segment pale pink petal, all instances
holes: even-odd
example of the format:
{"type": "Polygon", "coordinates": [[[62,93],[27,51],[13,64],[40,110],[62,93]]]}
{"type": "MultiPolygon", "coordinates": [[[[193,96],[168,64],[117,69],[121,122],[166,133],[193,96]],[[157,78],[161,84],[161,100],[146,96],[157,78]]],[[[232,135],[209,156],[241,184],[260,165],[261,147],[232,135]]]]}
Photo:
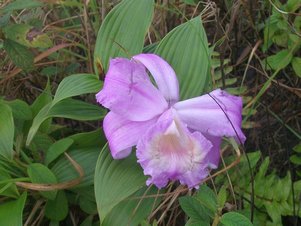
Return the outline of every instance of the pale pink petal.
{"type": "Polygon", "coordinates": [[[167,102],[157,88],[151,83],[143,65],[133,60],[129,60],[124,58],[117,58],[110,61],[109,71],[106,75],[103,88],[96,96],[97,101],[105,107],[110,109],[111,111],[121,115],[129,120],[136,121],[143,121],[151,119],[156,116],[161,114],[168,106],[167,102]]]}
{"type": "Polygon", "coordinates": [[[156,123],[157,117],[150,120],[141,122],[136,122],[130,121],[119,115],[112,112],[109,112],[104,119],[103,124],[103,128],[108,141],[111,153],[114,159],[118,159],[126,157],[130,154],[132,147],[136,145],[138,141],[141,137],[152,125],[156,123]]]}
{"type": "Polygon", "coordinates": [[[234,137],[240,144],[240,140],[243,144],[246,139],[241,129],[242,117],[242,98],[231,95],[224,91],[217,89],[209,94],[176,103],[174,106],[181,120],[186,123],[189,128],[199,131],[205,134],[207,133],[213,136],[220,136],[234,137]]]}
{"type": "Polygon", "coordinates": [[[157,55],[153,54],[140,54],[135,56],[132,58],[142,63],[150,72],[154,78],[159,89],[169,104],[170,106],[175,103],[179,100],[179,86],[177,78],[175,73],[173,69],[167,62],[157,55]]]}
{"type": "Polygon", "coordinates": [[[147,184],[154,184],[159,188],[165,187],[170,180],[180,180],[180,183],[187,185],[189,188],[198,187],[199,183],[208,175],[208,165],[206,161],[206,157],[212,146],[210,142],[202,134],[198,132],[191,134],[177,118],[169,118],[171,119],[159,120],[156,125],[149,129],[145,136],[138,142],[137,149],[137,155],[138,161],[144,170],[144,174],[151,177],[147,180],[147,184]]]}

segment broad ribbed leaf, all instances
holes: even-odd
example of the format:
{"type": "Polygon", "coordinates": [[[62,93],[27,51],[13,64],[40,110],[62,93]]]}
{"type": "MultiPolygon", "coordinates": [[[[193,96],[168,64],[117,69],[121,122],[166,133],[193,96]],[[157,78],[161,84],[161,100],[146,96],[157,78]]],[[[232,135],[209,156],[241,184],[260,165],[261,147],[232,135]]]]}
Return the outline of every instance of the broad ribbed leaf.
{"type": "Polygon", "coordinates": [[[72,98],[68,98],[68,99],[63,100],[58,103],[51,108],[48,113],[48,117],[60,117],[78,120],[84,121],[93,120],[97,120],[101,119],[105,116],[106,112],[107,111],[97,105],[87,103],[83,101],[71,99],[72,98]]]}
{"type": "Polygon", "coordinates": [[[2,103],[0,103],[0,155],[1,155],[9,159],[12,159],[13,155],[13,151],[14,133],[14,124],[12,112],[10,108],[6,105],[2,103]]]}
{"type": "Polygon", "coordinates": [[[70,99],[66,99],[61,101],[55,105],[51,107],[51,103],[45,106],[38,114],[34,119],[27,138],[27,144],[29,144],[43,122],[47,119],[55,117],[69,118],[70,119],[85,121],[90,120],[97,120],[102,118],[105,116],[106,110],[102,109],[101,107],[78,100],[70,99]]]}
{"type": "MultiPolygon", "coordinates": [[[[1,183],[0,186],[0,195],[3,196],[15,198],[19,197],[19,193],[17,188],[15,184],[11,182],[7,182],[9,183],[1,183]]],[[[10,180],[11,178],[11,177],[8,172],[4,169],[1,167],[5,167],[5,163],[4,165],[0,160],[0,166],[1,164],[0,171],[0,181],[10,180]]]]}
{"type": "Polygon", "coordinates": [[[164,58],[174,69],[178,78],[180,86],[180,95],[181,99],[186,99],[200,95],[208,89],[211,83],[210,80],[209,70],[210,66],[210,61],[208,45],[206,34],[199,16],[177,27],[167,34],[159,44],[155,52],[157,54],[164,58]]]}
{"type": "Polygon", "coordinates": [[[121,202],[113,208],[113,209],[107,216],[104,220],[102,226],[113,226],[111,225],[126,226],[130,225],[132,226],[136,226],[150,215],[152,210],[154,210],[161,199],[155,196],[158,192],[154,187],[150,188],[146,187],[137,192],[132,196],[121,202]]]}
{"type": "MultiPolygon", "coordinates": [[[[97,147],[90,147],[92,148],[77,149],[66,152],[70,155],[72,159],[78,163],[82,168],[84,172],[84,177],[80,184],[76,187],[81,187],[88,186],[93,184],[94,175],[97,158],[101,150],[97,147]]],[[[78,178],[79,176],[78,171],[77,173],[75,169],[72,165],[63,155],[55,164],[51,169],[54,174],[55,174],[59,182],[63,182],[78,178]]]]}
{"type": "Polygon", "coordinates": [[[102,66],[106,72],[109,60],[108,59],[119,56],[128,57],[141,52],[144,44],[144,39],[152,18],[154,8],[154,4],[153,0],[123,0],[120,4],[115,7],[106,17],[98,33],[96,43],[94,55],[94,62],[95,70],[99,75],[101,71],[102,66]]]}
{"type": "Polygon", "coordinates": [[[59,85],[53,100],[48,104],[41,109],[34,119],[31,127],[29,131],[26,143],[27,147],[29,145],[39,128],[40,126],[46,119],[54,117],[63,117],[78,120],[94,120],[99,119],[103,117],[105,111],[98,106],[89,104],[78,100],[66,99],[74,96],[89,93],[95,93],[101,89],[102,82],[97,79],[95,75],[83,74],[75,74],[77,75],[72,75],[62,80],[62,81],[59,85]]]}
{"type": "Polygon", "coordinates": [[[21,10],[34,8],[39,7],[44,5],[44,3],[40,1],[36,0],[15,0],[8,4],[3,8],[0,11],[1,13],[10,12],[14,10],[21,10]]]}
{"type": "MultiPolygon", "coordinates": [[[[45,166],[39,163],[32,163],[34,164],[30,164],[27,169],[28,174],[33,184],[34,183],[49,184],[53,184],[57,183],[57,180],[55,176],[50,169],[49,169],[45,166]]],[[[57,191],[46,191],[48,192],[43,191],[45,192],[40,192],[42,196],[46,197],[45,198],[53,200],[56,197],[57,191]]]]}
{"type": "Polygon", "coordinates": [[[72,145],[73,141],[73,140],[69,138],[64,138],[66,139],[62,139],[56,142],[53,145],[49,146],[51,147],[47,150],[45,160],[45,164],[48,165],[57,158],[63,153],[72,145]]]}
{"type": "Polygon", "coordinates": [[[101,88],[102,83],[98,79],[95,75],[85,74],[77,74],[66,77],[62,80],[58,87],[52,103],[52,105],[54,105],[60,101],[69,97],[77,96],[83,94],[90,93],[94,93],[98,92],[101,88]]]}
{"type": "Polygon", "coordinates": [[[95,189],[95,193],[98,211],[101,221],[103,221],[107,215],[111,212],[113,208],[119,204],[122,201],[140,189],[145,185],[146,178],[143,174],[143,171],[137,163],[136,157],[132,153],[132,155],[124,159],[120,160],[114,160],[111,155],[108,147],[106,145],[99,156],[95,172],[95,177],[94,181],[95,189]]]}
{"type": "Polygon", "coordinates": [[[59,221],[63,220],[67,215],[68,213],[68,201],[66,195],[64,191],[59,191],[55,199],[53,200],[47,200],[45,207],[45,213],[46,217],[52,220],[59,221]]]}
{"type": "Polygon", "coordinates": [[[0,204],[0,225],[7,226],[19,226],[23,225],[22,222],[23,209],[24,207],[27,195],[27,193],[26,192],[22,194],[18,200],[6,202],[0,204]]]}
{"type": "Polygon", "coordinates": [[[25,102],[21,100],[17,99],[18,100],[9,101],[5,102],[9,105],[12,110],[12,111],[14,118],[24,120],[31,120],[32,118],[32,111],[28,104],[25,102]]]}
{"type": "Polygon", "coordinates": [[[68,138],[72,139],[74,142],[71,147],[71,148],[75,149],[91,147],[97,147],[102,148],[105,144],[107,142],[104,134],[102,129],[100,128],[94,131],[81,133],[80,133],[72,135],[69,137],[68,138]]]}

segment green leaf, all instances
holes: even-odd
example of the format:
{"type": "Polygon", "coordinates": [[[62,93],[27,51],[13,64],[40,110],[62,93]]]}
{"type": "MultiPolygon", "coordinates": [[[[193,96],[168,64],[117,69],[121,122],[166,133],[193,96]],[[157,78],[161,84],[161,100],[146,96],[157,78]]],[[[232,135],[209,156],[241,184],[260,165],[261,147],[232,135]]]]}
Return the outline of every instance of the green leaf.
{"type": "Polygon", "coordinates": [[[82,121],[97,120],[102,119],[105,115],[107,111],[99,106],[94,104],[90,104],[83,101],[82,101],[69,98],[61,101],[48,110],[46,118],[55,117],[59,117],[73,119],[82,121]]]}
{"type": "Polygon", "coordinates": [[[72,75],[62,80],[62,81],[59,85],[55,95],[53,101],[48,104],[41,109],[34,119],[31,127],[28,134],[26,144],[28,146],[32,140],[39,128],[42,123],[47,119],[53,117],[62,117],[80,120],[94,120],[102,118],[104,115],[105,110],[104,110],[97,106],[86,103],[82,101],[70,99],[65,99],[70,97],[87,93],[94,93],[100,90],[102,82],[97,79],[95,75],[83,74],[75,74],[77,75],[72,75]]]}
{"type": "Polygon", "coordinates": [[[280,210],[279,205],[274,205],[274,203],[268,202],[269,203],[265,203],[264,205],[268,214],[271,218],[273,221],[273,223],[280,223],[281,221],[281,208],[280,210]]]}
{"type": "Polygon", "coordinates": [[[27,141],[28,146],[35,135],[39,128],[42,123],[46,120],[50,118],[57,117],[67,118],[72,119],[85,121],[102,119],[105,116],[106,110],[105,110],[99,106],[90,104],[79,100],[69,99],[62,100],[53,106],[51,103],[45,106],[38,114],[34,119],[31,127],[28,134],[27,141]]]}
{"type": "Polygon", "coordinates": [[[205,185],[201,185],[197,193],[194,197],[203,205],[209,209],[214,213],[217,211],[217,198],[215,193],[209,187],[205,185]]]}
{"type": "MultiPolygon", "coordinates": [[[[1,28],[7,25],[8,24],[10,19],[11,13],[7,12],[9,13],[7,13],[0,15],[0,28],[1,28]]],[[[1,13],[1,9],[0,11],[1,13]]]]}
{"type": "Polygon", "coordinates": [[[290,160],[293,164],[297,165],[301,165],[301,156],[296,155],[292,155],[290,158],[290,160]]]}
{"type": "Polygon", "coordinates": [[[60,221],[66,218],[66,217],[68,213],[68,201],[67,199],[64,191],[59,191],[55,199],[53,200],[47,200],[45,207],[45,216],[50,219],[56,221],[60,221]]]}
{"type": "Polygon", "coordinates": [[[84,196],[80,196],[79,199],[79,205],[81,209],[82,210],[86,213],[91,214],[96,214],[97,212],[97,206],[95,200],[92,200],[88,199],[84,196]]]}
{"type": "Polygon", "coordinates": [[[301,153],[301,141],[299,144],[294,147],[293,148],[294,151],[298,153],[301,153]]]}
{"type": "Polygon", "coordinates": [[[7,106],[8,104],[12,110],[12,113],[14,117],[15,118],[23,120],[31,120],[32,118],[32,113],[31,109],[27,103],[21,100],[16,99],[18,100],[8,101],[6,102],[7,106]]]}
{"type": "Polygon", "coordinates": [[[8,55],[13,62],[16,66],[22,68],[20,69],[28,70],[33,68],[34,57],[33,55],[28,48],[18,43],[8,39],[5,39],[4,42],[3,48],[5,49],[8,55]]]}
{"type": "Polygon", "coordinates": [[[298,75],[300,78],[301,76],[301,58],[299,57],[294,57],[292,60],[292,65],[294,70],[297,76],[298,75]]]}
{"type": "Polygon", "coordinates": [[[242,215],[238,213],[234,212],[230,212],[223,215],[220,221],[224,226],[251,226],[253,225],[250,221],[249,219],[242,215]]]}
{"type": "Polygon", "coordinates": [[[89,93],[94,93],[98,92],[101,88],[102,84],[95,75],[89,74],[76,74],[67,77],[63,79],[60,83],[58,87],[52,103],[52,105],[54,105],[60,101],[67,98],[84,94],[89,93]]]}
{"type": "Polygon", "coordinates": [[[124,159],[120,160],[114,160],[111,155],[108,147],[106,145],[101,152],[98,159],[95,172],[94,185],[95,183],[95,192],[98,211],[101,221],[103,221],[107,215],[111,212],[113,208],[126,198],[128,197],[141,188],[142,188],[147,178],[143,175],[143,171],[138,164],[134,154],[124,159]]]}
{"type": "MultiPolygon", "coordinates": [[[[51,170],[50,170],[45,166],[39,163],[32,163],[34,164],[30,164],[27,169],[27,172],[30,178],[33,183],[52,184],[58,183],[57,182],[57,180],[55,176],[51,170]]],[[[53,200],[56,197],[57,191],[46,191],[48,192],[42,191],[44,192],[40,192],[42,196],[46,197],[45,198],[53,200]]]]}
{"type": "Polygon", "coordinates": [[[102,225],[103,226],[110,226],[114,225],[123,226],[129,226],[127,225],[135,226],[140,225],[139,223],[143,220],[147,218],[147,216],[151,214],[151,212],[157,205],[160,201],[160,197],[154,197],[155,194],[157,194],[157,189],[151,188],[152,189],[147,188],[143,188],[137,192],[132,196],[121,202],[113,208],[111,212],[106,216],[102,225]],[[146,197],[150,195],[152,197],[146,197]]]}
{"type": "Polygon", "coordinates": [[[0,225],[7,226],[19,226],[23,225],[22,223],[22,219],[23,211],[27,195],[27,194],[25,191],[20,197],[20,198],[14,201],[7,202],[3,203],[0,204],[0,225]]]}
{"type": "Polygon", "coordinates": [[[227,188],[226,186],[222,186],[218,194],[217,198],[218,206],[221,208],[223,208],[226,202],[227,198],[227,188]]]}
{"type": "Polygon", "coordinates": [[[107,142],[104,134],[102,129],[97,129],[97,130],[89,132],[80,133],[73,135],[72,135],[68,137],[74,141],[74,143],[72,144],[72,148],[76,148],[95,147],[103,147],[106,143],[107,142]]]}
{"type": "MultiPolygon", "coordinates": [[[[91,148],[76,149],[69,151],[68,152],[68,153],[72,159],[78,163],[82,168],[84,172],[84,177],[80,184],[76,186],[77,188],[92,185],[93,183],[95,168],[97,160],[100,150],[98,147],[89,147],[91,148]]],[[[65,182],[79,177],[78,173],[76,171],[69,161],[63,156],[55,163],[55,164],[51,169],[52,171],[56,176],[59,182],[65,182]]]]}
{"type": "Polygon", "coordinates": [[[299,0],[288,0],[286,4],[286,11],[290,12],[294,12],[299,8],[301,7],[301,1],[299,0]]]}
{"type": "Polygon", "coordinates": [[[3,28],[4,35],[5,33],[6,38],[18,43],[24,46],[32,48],[47,48],[53,46],[52,42],[48,36],[48,35],[27,24],[13,24],[8,26],[6,26],[4,30],[3,28]]]}
{"type": "Polygon", "coordinates": [[[17,0],[13,1],[3,8],[0,11],[2,13],[10,12],[14,10],[21,10],[34,8],[39,7],[44,5],[45,4],[41,2],[36,0],[17,0]]]}
{"type": "Polygon", "coordinates": [[[205,223],[201,225],[209,225],[210,221],[210,217],[212,217],[212,212],[205,206],[200,203],[195,197],[186,196],[179,198],[179,202],[181,207],[184,211],[192,220],[205,223]]]}
{"type": "Polygon", "coordinates": [[[93,220],[93,215],[91,215],[87,217],[80,225],[81,226],[92,226],[93,220]]]}
{"type": "Polygon", "coordinates": [[[47,150],[45,160],[45,164],[48,165],[57,158],[63,153],[72,145],[73,141],[73,140],[69,138],[64,138],[66,139],[62,139],[56,142],[53,145],[49,146],[51,147],[47,150]]]}
{"type": "Polygon", "coordinates": [[[48,81],[46,86],[42,93],[37,97],[31,106],[31,107],[33,114],[34,117],[38,114],[41,109],[52,101],[52,97],[50,85],[49,81],[48,81]]]}
{"type": "Polygon", "coordinates": [[[106,71],[108,67],[109,59],[119,56],[128,57],[141,52],[143,48],[145,35],[150,25],[154,8],[154,4],[153,0],[124,0],[114,8],[106,17],[99,30],[97,37],[94,55],[94,67],[97,74],[101,74],[102,67],[106,71]]]}
{"type": "Polygon", "coordinates": [[[0,103],[0,113],[1,111],[0,118],[0,155],[1,155],[9,159],[12,159],[13,155],[13,151],[14,133],[14,124],[12,112],[10,108],[7,105],[0,103]]]}
{"type": "Polygon", "coordinates": [[[293,57],[292,53],[287,49],[280,51],[277,54],[267,57],[266,60],[268,64],[271,68],[271,69],[276,70],[282,69],[286,67],[291,61],[293,57]]]}
{"type": "Polygon", "coordinates": [[[200,17],[197,17],[177,27],[167,34],[159,44],[155,52],[166,60],[172,66],[176,73],[180,84],[180,95],[182,99],[186,99],[197,96],[210,89],[210,85],[211,77],[209,76],[210,60],[207,38],[200,17]]]}
{"type": "MultiPolygon", "coordinates": [[[[10,182],[6,183],[1,183],[0,186],[0,191],[1,196],[12,197],[10,198],[15,198],[19,197],[19,193],[15,184],[10,182]]],[[[3,164],[1,163],[0,172],[0,181],[4,182],[3,181],[11,179],[11,176],[3,169],[1,167],[3,167],[3,164]]]]}

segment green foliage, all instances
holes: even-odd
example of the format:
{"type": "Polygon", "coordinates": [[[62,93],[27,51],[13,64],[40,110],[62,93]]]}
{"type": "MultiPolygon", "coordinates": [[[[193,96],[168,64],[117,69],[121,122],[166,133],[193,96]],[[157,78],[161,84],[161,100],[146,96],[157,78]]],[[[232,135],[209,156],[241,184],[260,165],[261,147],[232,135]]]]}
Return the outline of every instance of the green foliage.
{"type": "Polygon", "coordinates": [[[100,90],[101,84],[94,75],[82,74],[73,75],[66,78],[61,82],[58,88],[53,100],[42,108],[33,120],[33,122],[28,134],[26,144],[29,145],[40,126],[46,119],[58,116],[59,117],[63,117],[81,120],[92,120],[99,119],[103,117],[103,111],[99,107],[82,102],[74,100],[66,100],[67,98],[87,93],[94,93],[100,90]],[[67,102],[61,102],[65,100],[67,102]]]}
{"type": "MultiPolygon", "coordinates": [[[[130,57],[143,51],[159,54],[173,66],[179,79],[182,99],[198,96],[214,87],[226,85],[232,94],[240,94],[248,90],[246,86],[236,87],[238,80],[233,71],[234,67],[228,58],[223,59],[223,69],[218,54],[209,48],[206,35],[200,16],[187,20],[185,13],[180,15],[186,22],[176,27],[164,37],[156,29],[160,24],[152,20],[154,9],[167,12],[168,17],[179,13],[175,5],[162,5],[152,0],[124,0],[114,7],[115,2],[108,2],[100,6],[98,1],[62,1],[49,4],[48,1],[16,0],[10,1],[0,9],[0,44],[1,56],[9,74],[0,77],[8,80],[15,79],[17,83],[32,84],[36,93],[47,82],[46,88],[36,98],[29,96],[28,101],[31,105],[20,99],[10,100],[11,96],[0,98],[0,225],[18,226],[25,222],[42,216],[41,224],[54,226],[70,224],[70,218],[75,218],[81,226],[93,226],[130,225],[155,226],[168,224],[165,220],[170,213],[172,217],[187,215],[186,226],[212,225],[229,226],[234,225],[241,226],[253,225],[249,220],[251,209],[250,202],[251,198],[250,175],[246,157],[243,156],[238,166],[213,179],[215,191],[211,190],[211,184],[201,186],[198,191],[181,192],[172,198],[173,190],[178,184],[171,185],[167,191],[145,186],[146,179],[134,155],[122,160],[113,160],[100,124],[107,111],[93,103],[83,94],[94,94],[101,89],[102,84],[97,75],[102,75],[108,68],[109,59],[115,57],[130,57]],[[68,43],[68,47],[55,52],[50,51],[53,44],[68,43]],[[93,30],[98,31],[94,52],[94,60],[90,55],[94,45],[93,30]],[[228,207],[238,202],[242,208],[235,211],[228,207]],[[48,18],[56,17],[58,23],[47,23],[48,18]],[[98,124],[76,121],[101,120],[98,124]],[[37,186],[48,187],[48,190],[27,188],[37,186]],[[43,204],[36,214],[33,207],[43,204]],[[16,75],[16,69],[14,65],[24,71],[16,75]],[[103,21],[102,16],[113,7],[103,21]],[[161,214],[165,219],[155,219],[161,214]],[[154,210],[159,206],[160,210],[154,214],[154,210]],[[58,87],[52,96],[53,87],[58,87]],[[30,190],[28,199],[25,190],[30,190]],[[149,32],[149,40],[144,38],[149,32]],[[82,75],[82,71],[92,73],[82,75]],[[65,157],[70,155],[72,162],[65,157]],[[93,63],[96,76],[92,71],[93,63]],[[62,189],[53,188],[62,185],[62,189]]],[[[293,181],[289,173],[281,179],[270,169],[268,157],[259,165],[260,152],[248,153],[254,177],[254,192],[255,206],[254,225],[282,225],[281,220],[282,216],[292,216],[295,202],[295,210],[300,210],[301,181],[293,181]]],[[[274,51],[265,60],[273,70],[283,69],[291,65],[296,74],[300,76],[300,38],[296,33],[301,31],[301,18],[292,14],[286,16],[275,9],[264,27],[264,50],[274,51]]],[[[279,8],[284,11],[300,13],[300,0],[290,0],[279,8]]],[[[300,177],[300,145],[297,145],[290,159],[300,177]]],[[[179,7],[193,7],[197,10],[198,1],[190,0],[182,0],[179,7]]],[[[230,11],[233,1],[224,1],[230,11]]],[[[232,162],[234,157],[225,158],[226,165],[232,162]]],[[[165,28],[170,29],[175,23],[167,23],[165,28]]],[[[179,22],[177,17],[175,24],[179,22]]]]}
{"type": "Polygon", "coordinates": [[[0,205],[0,225],[14,226],[18,226],[22,225],[23,207],[24,209],[26,199],[27,197],[27,193],[23,193],[17,200],[13,201],[6,202],[0,205]]]}
{"type": "MultiPolygon", "coordinates": [[[[185,196],[180,198],[179,200],[181,207],[189,217],[188,222],[184,225],[189,226],[204,225],[210,225],[237,226],[251,226],[253,225],[248,218],[236,212],[232,212],[226,213],[222,215],[222,213],[218,207],[218,200],[221,199],[221,195],[217,196],[208,186],[202,185],[197,193],[192,196],[185,196]]],[[[219,193],[220,194],[225,192],[224,188],[223,186],[219,193]]],[[[220,204],[223,204],[219,207],[224,207],[224,201],[219,201],[220,204]]]]}
{"type": "Polygon", "coordinates": [[[301,162],[301,143],[300,143],[293,148],[294,153],[291,155],[290,160],[296,167],[300,167],[298,168],[297,168],[296,172],[299,177],[301,177],[301,168],[300,170],[301,162]]]}
{"type": "Polygon", "coordinates": [[[153,209],[160,203],[161,199],[153,196],[151,197],[146,197],[148,196],[157,194],[157,189],[153,188],[142,188],[137,192],[126,199],[117,204],[107,216],[104,220],[102,226],[106,226],[117,225],[121,226],[134,225],[140,225],[139,223],[144,219],[146,219],[151,213],[153,209]]]}
{"type": "MultiPolygon", "coordinates": [[[[294,203],[296,209],[300,208],[299,197],[301,193],[295,190],[293,198],[292,186],[301,182],[298,181],[293,183],[289,172],[284,178],[279,178],[274,172],[267,174],[269,163],[269,159],[267,156],[260,166],[257,173],[254,176],[254,202],[256,207],[260,212],[255,211],[259,219],[263,212],[271,220],[265,220],[267,224],[282,225],[281,216],[293,216],[294,203]]],[[[251,186],[250,181],[251,179],[248,166],[246,163],[246,159],[243,159],[237,169],[232,169],[229,173],[231,181],[234,185],[234,190],[239,194],[245,198],[245,200],[250,200],[244,202],[246,211],[250,207],[251,193],[251,186]]],[[[249,155],[253,172],[254,171],[256,164],[259,160],[260,152],[255,152],[249,155]]],[[[265,222],[261,222],[263,226],[265,222]]]]}
{"type": "Polygon", "coordinates": [[[46,153],[45,162],[46,165],[48,165],[56,159],[62,154],[71,146],[74,141],[70,138],[64,138],[66,139],[62,139],[56,142],[50,146],[46,153]]]}
{"type": "Polygon", "coordinates": [[[123,0],[120,4],[115,7],[106,17],[98,33],[96,43],[94,54],[94,68],[97,74],[101,74],[102,70],[107,71],[109,59],[117,56],[130,57],[142,51],[144,43],[144,39],[152,18],[154,8],[154,4],[153,0],[123,0]]]}
{"type": "Polygon", "coordinates": [[[12,159],[13,155],[13,151],[14,133],[14,126],[13,115],[11,110],[8,106],[3,103],[0,102],[0,113],[1,111],[0,118],[0,155],[9,159],[12,159]]]}
{"type": "MultiPolygon", "coordinates": [[[[82,168],[84,175],[84,177],[80,184],[75,187],[84,187],[92,185],[93,183],[95,168],[100,149],[100,148],[95,146],[93,147],[88,147],[80,149],[76,149],[74,148],[68,152],[72,159],[79,163],[82,168]]],[[[65,182],[70,181],[79,177],[78,173],[67,159],[62,157],[63,158],[59,158],[57,162],[51,167],[52,172],[55,174],[59,182],[65,182]]]]}
{"type": "MultiPolygon", "coordinates": [[[[55,176],[52,171],[42,164],[38,163],[33,163],[28,166],[27,171],[29,177],[33,183],[49,184],[53,184],[57,183],[57,180],[55,176]]],[[[43,196],[47,199],[53,200],[56,197],[57,191],[53,190],[55,191],[44,192],[40,192],[42,196],[43,196]]]]}
{"type": "Polygon", "coordinates": [[[145,183],[146,179],[142,172],[142,170],[137,163],[134,155],[122,160],[115,160],[113,159],[107,146],[105,146],[101,152],[98,159],[95,174],[94,184],[98,211],[101,221],[105,220],[107,215],[111,212],[113,208],[126,198],[142,188],[145,183]]]}
{"type": "Polygon", "coordinates": [[[45,206],[45,213],[46,217],[50,219],[55,221],[59,221],[64,220],[68,213],[68,201],[64,191],[59,191],[55,199],[53,200],[48,199],[45,206]]]}
{"type": "Polygon", "coordinates": [[[48,36],[48,35],[38,30],[32,26],[25,24],[11,24],[13,25],[6,26],[3,30],[4,33],[7,39],[11,40],[20,44],[21,45],[32,48],[47,48],[52,46],[52,42],[48,36]]]}
{"type": "Polygon", "coordinates": [[[33,65],[34,57],[32,53],[31,53],[29,49],[18,43],[8,39],[7,39],[5,40],[4,41],[3,48],[5,49],[8,55],[17,67],[19,67],[25,70],[27,70],[32,69],[33,65]]]}
{"type": "Polygon", "coordinates": [[[242,215],[238,213],[234,212],[230,212],[223,215],[220,221],[224,226],[251,226],[253,225],[250,221],[249,219],[242,215]]]}
{"type": "Polygon", "coordinates": [[[45,4],[39,1],[33,0],[16,0],[10,3],[0,10],[1,13],[7,13],[12,11],[17,10],[29,9],[39,7],[44,5],[45,4]]]}
{"type": "Polygon", "coordinates": [[[272,69],[276,71],[282,69],[286,68],[290,63],[296,75],[300,77],[300,73],[301,73],[298,54],[300,51],[301,44],[301,40],[299,36],[301,30],[300,21],[300,17],[298,16],[288,17],[289,13],[283,13],[285,12],[296,13],[300,13],[300,0],[291,0],[283,4],[278,3],[276,4],[279,9],[273,8],[272,15],[266,20],[264,28],[264,37],[263,50],[266,51],[273,45],[278,46],[281,50],[267,57],[264,61],[264,65],[267,63],[268,69],[272,69]]]}
{"type": "Polygon", "coordinates": [[[155,53],[162,57],[172,66],[176,73],[180,86],[180,95],[181,99],[186,99],[197,96],[209,90],[211,86],[211,80],[209,75],[210,71],[210,56],[206,34],[200,17],[197,17],[175,28],[162,39],[155,51],[155,53]]]}

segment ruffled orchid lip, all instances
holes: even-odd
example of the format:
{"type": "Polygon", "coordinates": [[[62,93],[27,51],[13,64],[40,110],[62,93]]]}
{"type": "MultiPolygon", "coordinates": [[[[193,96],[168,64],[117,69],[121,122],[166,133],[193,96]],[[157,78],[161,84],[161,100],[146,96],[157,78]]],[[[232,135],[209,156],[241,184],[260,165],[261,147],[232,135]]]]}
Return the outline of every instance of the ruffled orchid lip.
{"type": "Polygon", "coordinates": [[[159,187],[164,187],[171,180],[178,180],[189,187],[196,187],[208,174],[208,168],[217,168],[220,156],[219,149],[222,137],[234,137],[237,142],[241,141],[243,143],[246,139],[241,129],[242,115],[242,98],[231,95],[219,89],[213,91],[208,94],[179,102],[179,85],[175,72],[167,62],[155,54],[138,54],[131,60],[123,58],[112,59],[104,83],[104,87],[96,96],[98,102],[111,111],[105,118],[103,126],[113,157],[117,159],[126,157],[130,154],[132,147],[137,145],[137,158],[143,169],[145,174],[150,176],[148,184],[152,183],[159,187]],[[147,70],[154,79],[156,86],[152,85],[147,70]],[[195,165],[192,170],[187,170],[191,165],[192,158],[195,165]]]}

